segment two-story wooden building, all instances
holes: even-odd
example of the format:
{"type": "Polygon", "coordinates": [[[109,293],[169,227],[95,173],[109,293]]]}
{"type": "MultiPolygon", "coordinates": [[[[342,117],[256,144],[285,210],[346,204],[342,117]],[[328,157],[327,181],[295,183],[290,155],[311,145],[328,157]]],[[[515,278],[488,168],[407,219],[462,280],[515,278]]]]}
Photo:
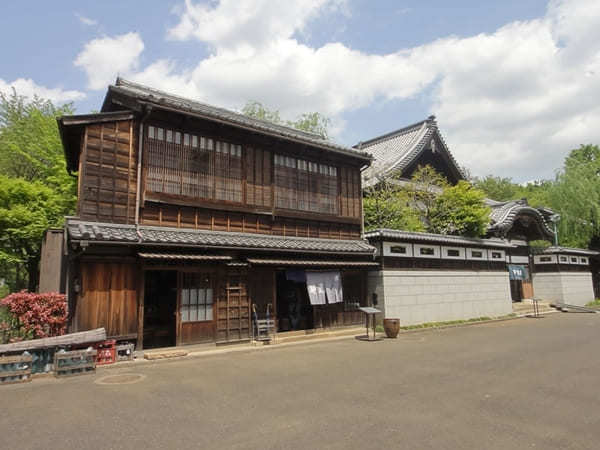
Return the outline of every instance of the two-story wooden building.
{"type": "Polygon", "coordinates": [[[137,340],[138,348],[202,342],[232,342],[250,338],[252,303],[262,317],[268,307],[280,331],[327,327],[355,323],[362,319],[355,306],[367,303],[366,273],[374,264],[374,248],[362,239],[361,170],[372,161],[368,154],[335,144],[316,135],[259,120],[119,79],[108,90],[100,113],[62,117],[58,121],[69,172],[78,177],[77,216],[67,218],[65,229],[65,249],[71,332],[104,326],[109,336],[137,340]]]}

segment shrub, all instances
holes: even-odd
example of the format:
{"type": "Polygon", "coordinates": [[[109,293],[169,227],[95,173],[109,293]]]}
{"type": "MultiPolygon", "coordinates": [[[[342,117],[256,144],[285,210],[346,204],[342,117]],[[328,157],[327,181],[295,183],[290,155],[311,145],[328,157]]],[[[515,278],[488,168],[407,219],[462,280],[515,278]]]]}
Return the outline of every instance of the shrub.
{"type": "Polygon", "coordinates": [[[0,306],[4,306],[20,324],[23,328],[26,334],[30,334],[34,338],[41,338],[61,335],[65,333],[67,320],[67,305],[65,295],[56,293],[30,293],[26,291],[11,294],[0,301],[0,306]]]}

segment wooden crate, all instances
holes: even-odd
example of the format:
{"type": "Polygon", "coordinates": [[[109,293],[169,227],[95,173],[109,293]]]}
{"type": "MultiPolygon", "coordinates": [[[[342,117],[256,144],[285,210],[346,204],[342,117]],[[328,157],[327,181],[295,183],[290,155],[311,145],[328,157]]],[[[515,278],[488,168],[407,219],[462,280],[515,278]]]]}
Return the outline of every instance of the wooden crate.
{"type": "Polygon", "coordinates": [[[116,361],[129,361],[133,360],[134,356],[134,347],[135,347],[133,343],[125,343],[116,345],[116,361]]]}
{"type": "Polygon", "coordinates": [[[76,351],[57,352],[55,355],[54,365],[55,377],[61,377],[72,376],[95,373],[96,367],[97,350],[74,350],[76,351]]]}
{"type": "Polygon", "coordinates": [[[31,375],[32,359],[31,355],[20,355],[16,356],[12,356],[0,357],[0,384],[7,384],[28,382],[31,381],[31,375]]]}

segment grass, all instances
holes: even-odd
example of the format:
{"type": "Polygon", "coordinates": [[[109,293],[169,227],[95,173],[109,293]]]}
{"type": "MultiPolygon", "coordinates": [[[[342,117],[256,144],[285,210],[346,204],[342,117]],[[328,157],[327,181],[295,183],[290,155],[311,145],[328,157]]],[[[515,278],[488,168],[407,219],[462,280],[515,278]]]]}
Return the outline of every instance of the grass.
{"type": "MultiPolygon", "coordinates": [[[[422,329],[435,328],[449,326],[461,325],[479,322],[483,322],[492,320],[503,319],[511,318],[516,316],[515,312],[507,315],[499,317],[489,317],[485,316],[474,318],[462,320],[445,321],[437,322],[430,322],[419,324],[404,326],[399,327],[402,330],[409,330],[422,329]]],[[[380,332],[384,332],[384,328],[381,324],[376,327],[376,331],[380,332]]]]}
{"type": "Polygon", "coordinates": [[[587,307],[600,307],[600,298],[598,298],[593,301],[586,304],[587,307]]]}

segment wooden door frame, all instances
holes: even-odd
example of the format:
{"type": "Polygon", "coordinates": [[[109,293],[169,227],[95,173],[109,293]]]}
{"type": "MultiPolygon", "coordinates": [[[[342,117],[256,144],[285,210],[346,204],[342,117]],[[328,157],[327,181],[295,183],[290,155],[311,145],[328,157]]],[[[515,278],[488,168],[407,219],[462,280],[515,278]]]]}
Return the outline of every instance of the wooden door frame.
{"type": "Polygon", "coordinates": [[[167,266],[155,266],[145,265],[141,264],[138,269],[139,273],[138,296],[138,320],[137,341],[136,350],[143,350],[144,323],[145,303],[145,284],[146,272],[151,271],[176,271],[176,298],[175,313],[176,317],[175,324],[175,346],[179,345],[180,333],[180,276],[181,270],[179,267],[167,266]]]}
{"type": "Polygon", "coordinates": [[[183,323],[181,319],[181,293],[183,286],[183,273],[196,273],[207,274],[209,277],[209,286],[212,290],[213,294],[213,319],[210,321],[202,321],[205,322],[212,322],[212,329],[213,341],[216,341],[217,323],[217,307],[216,303],[217,293],[217,281],[219,272],[218,267],[205,266],[193,267],[177,267],[178,274],[177,277],[177,294],[176,317],[176,345],[179,346],[188,344],[182,341],[182,331],[183,323]]]}

